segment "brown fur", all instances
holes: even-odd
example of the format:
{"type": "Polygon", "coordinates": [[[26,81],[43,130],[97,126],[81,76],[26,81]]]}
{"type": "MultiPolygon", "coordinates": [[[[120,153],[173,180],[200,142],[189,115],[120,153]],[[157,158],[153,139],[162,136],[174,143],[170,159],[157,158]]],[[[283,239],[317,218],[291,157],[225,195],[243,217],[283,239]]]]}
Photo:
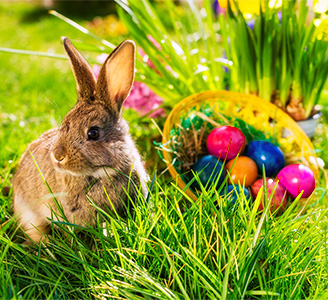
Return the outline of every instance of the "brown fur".
{"type": "Polygon", "coordinates": [[[132,200],[136,197],[135,189],[141,186],[144,196],[147,192],[146,185],[148,178],[139,154],[129,133],[129,127],[127,123],[121,116],[121,108],[124,100],[129,94],[134,78],[135,44],[130,41],[125,41],[112,52],[102,66],[97,83],[89,65],[68,39],[64,37],[63,42],[77,83],[78,101],[74,108],[67,113],[60,127],[49,130],[29,145],[21,159],[19,167],[13,181],[14,195],[14,210],[21,226],[27,233],[33,241],[37,242],[43,237],[42,233],[48,233],[50,222],[46,219],[51,217],[50,206],[56,212],[56,206],[32,158],[34,158],[55,197],[63,207],[65,215],[70,222],[80,225],[87,224],[94,225],[94,219],[96,212],[87,199],[86,194],[103,210],[114,209],[119,213],[124,213],[129,198],[125,190],[127,190],[132,200]],[[99,140],[88,140],[88,130],[92,127],[99,128],[99,140]],[[110,199],[106,196],[105,189],[110,199]]]}

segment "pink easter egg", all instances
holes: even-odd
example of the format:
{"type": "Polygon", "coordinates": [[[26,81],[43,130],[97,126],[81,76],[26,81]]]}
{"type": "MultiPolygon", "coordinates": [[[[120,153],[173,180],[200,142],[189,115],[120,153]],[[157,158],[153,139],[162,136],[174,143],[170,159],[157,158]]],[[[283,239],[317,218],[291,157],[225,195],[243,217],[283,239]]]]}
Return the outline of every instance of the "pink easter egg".
{"type": "Polygon", "coordinates": [[[295,198],[303,191],[302,198],[306,198],[311,195],[315,188],[315,180],[313,171],[308,167],[302,164],[293,164],[285,167],[278,173],[277,178],[282,186],[285,187],[288,192],[291,196],[295,198]]]}
{"type": "Polygon", "coordinates": [[[211,132],[207,138],[207,148],[209,153],[221,159],[222,161],[226,159],[228,161],[236,157],[240,153],[241,153],[244,148],[246,141],[245,137],[241,130],[235,127],[229,126],[221,126],[223,127],[216,128],[211,132]]]}
{"type": "MultiPolygon", "coordinates": [[[[281,212],[285,210],[287,206],[287,193],[285,188],[279,183],[275,180],[271,178],[266,178],[266,184],[267,198],[270,199],[270,198],[275,186],[276,186],[276,189],[274,195],[272,195],[272,197],[270,205],[270,211],[273,212],[277,209],[281,212]]],[[[254,198],[256,199],[257,196],[261,188],[263,187],[264,183],[263,178],[260,178],[253,183],[251,187],[251,191],[254,198]]],[[[264,208],[264,196],[263,194],[259,207],[259,211],[262,211],[264,208]]]]}

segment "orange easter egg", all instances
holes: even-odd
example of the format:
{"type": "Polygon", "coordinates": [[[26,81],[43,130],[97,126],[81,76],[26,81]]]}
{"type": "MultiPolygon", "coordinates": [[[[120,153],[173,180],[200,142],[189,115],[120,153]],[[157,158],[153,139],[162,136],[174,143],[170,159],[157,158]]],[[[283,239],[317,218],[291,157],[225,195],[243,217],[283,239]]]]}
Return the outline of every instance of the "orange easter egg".
{"type": "Polygon", "coordinates": [[[248,157],[244,156],[240,156],[236,159],[232,159],[226,164],[226,168],[230,175],[229,182],[231,183],[245,185],[245,188],[249,186],[257,179],[258,175],[258,169],[256,164],[253,160],[248,157]]]}

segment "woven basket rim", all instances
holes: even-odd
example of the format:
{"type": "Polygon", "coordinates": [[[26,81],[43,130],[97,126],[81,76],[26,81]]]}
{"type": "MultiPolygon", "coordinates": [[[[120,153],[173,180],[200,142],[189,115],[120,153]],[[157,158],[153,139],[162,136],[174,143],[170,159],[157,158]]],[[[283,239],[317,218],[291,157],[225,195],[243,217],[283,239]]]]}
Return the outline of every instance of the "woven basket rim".
{"type": "MultiPolygon", "coordinates": [[[[310,163],[316,177],[318,178],[318,164],[313,164],[317,159],[314,148],[311,141],[298,124],[286,113],[274,104],[269,102],[264,99],[257,96],[241,93],[229,91],[206,91],[197,94],[193,94],[183,99],[174,106],[167,118],[164,125],[162,143],[165,144],[170,141],[170,131],[175,125],[174,121],[181,116],[181,112],[184,110],[189,110],[193,107],[201,102],[211,101],[215,100],[228,101],[225,99],[229,99],[245,107],[251,106],[262,109],[260,111],[271,117],[272,116],[276,122],[280,122],[282,127],[286,128],[292,132],[295,136],[297,141],[302,140],[302,147],[307,147],[306,151],[314,158],[310,160],[310,156],[306,157],[310,163]]],[[[171,176],[176,180],[179,187],[185,191],[186,195],[193,199],[196,198],[195,194],[189,189],[185,189],[186,185],[172,163],[172,154],[168,151],[163,151],[163,156],[171,176]]]]}

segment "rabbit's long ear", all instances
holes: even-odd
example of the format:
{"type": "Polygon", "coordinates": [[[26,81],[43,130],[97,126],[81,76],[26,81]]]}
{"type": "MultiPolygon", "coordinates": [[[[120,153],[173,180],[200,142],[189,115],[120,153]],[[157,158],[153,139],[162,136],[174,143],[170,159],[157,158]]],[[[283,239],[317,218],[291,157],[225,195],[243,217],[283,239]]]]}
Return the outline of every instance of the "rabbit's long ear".
{"type": "Polygon", "coordinates": [[[76,49],[68,38],[64,37],[62,39],[65,50],[70,62],[71,68],[73,72],[77,85],[77,91],[79,96],[79,100],[91,102],[94,100],[94,94],[96,86],[96,80],[91,68],[87,62],[81,54],[76,49]]]}
{"type": "Polygon", "coordinates": [[[134,80],[135,54],[135,45],[133,41],[127,40],[116,47],[103,64],[99,73],[96,90],[96,99],[102,101],[104,105],[110,108],[111,111],[116,114],[120,114],[122,104],[129,94],[134,80]]]}

